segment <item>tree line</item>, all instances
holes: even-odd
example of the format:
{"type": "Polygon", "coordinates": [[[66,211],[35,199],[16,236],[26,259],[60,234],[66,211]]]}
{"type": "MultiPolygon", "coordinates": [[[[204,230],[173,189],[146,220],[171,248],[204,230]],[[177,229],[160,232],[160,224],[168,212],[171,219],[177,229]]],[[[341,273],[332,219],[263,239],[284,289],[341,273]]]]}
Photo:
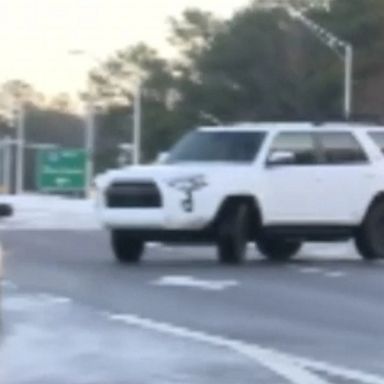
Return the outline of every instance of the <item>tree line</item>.
{"type": "MultiPolygon", "coordinates": [[[[167,148],[181,135],[197,126],[223,124],[239,121],[287,121],[321,119],[340,119],[342,115],[344,68],[342,60],[299,21],[289,15],[283,6],[291,5],[300,10],[308,17],[340,38],[351,43],[354,47],[353,110],[356,115],[371,115],[384,117],[384,2],[379,0],[254,0],[227,19],[221,19],[211,13],[195,9],[186,9],[180,16],[169,20],[169,41],[174,51],[173,57],[164,57],[154,48],[141,43],[118,50],[89,73],[91,93],[81,95],[99,105],[96,120],[97,127],[95,159],[97,172],[117,165],[119,143],[132,141],[132,119],[134,94],[139,80],[142,88],[143,120],[143,154],[146,161],[152,161],[158,152],[167,148]],[[328,7],[318,7],[328,3],[328,7]]],[[[84,122],[71,112],[65,95],[60,95],[46,107],[41,107],[42,96],[27,84],[18,80],[4,84],[0,91],[0,135],[11,132],[5,115],[3,119],[1,101],[8,95],[25,99],[31,104],[28,123],[31,141],[42,142],[53,141],[64,146],[83,146],[84,122]]]]}
{"type": "Polygon", "coordinates": [[[305,6],[312,2],[308,0],[278,0],[280,7],[265,7],[265,1],[258,0],[241,9],[228,19],[221,19],[210,13],[195,9],[187,9],[180,17],[171,19],[169,41],[176,52],[172,58],[163,58],[156,49],[142,43],[119,50],[98,67],[91,70],[92,96],[101,106],[99,118],[99,163],[110,162],[111,152],[117,141],[131,141],[131,121],[133,98],[136,85],[140,79],[142,87],[143,111],[143,150],[147,160],[153,159],[157,152],[167,147],[181,134],[199,125],[241,121],[337,119],[342,117],[344,69],[343,61],[301,23],[286,12],[283,5],[290,4],[300,9],[310,18],[342,39],[354,45],[354,61],[353,86],[354,96],[353,109],[355,114],[367,114],[383,116],[384,96],[383,92],[384,78],[384,2],[380,0],[332,0],[328,8],[305,6]],[[102,149],[105,140],[109,143],[102,149]]]}

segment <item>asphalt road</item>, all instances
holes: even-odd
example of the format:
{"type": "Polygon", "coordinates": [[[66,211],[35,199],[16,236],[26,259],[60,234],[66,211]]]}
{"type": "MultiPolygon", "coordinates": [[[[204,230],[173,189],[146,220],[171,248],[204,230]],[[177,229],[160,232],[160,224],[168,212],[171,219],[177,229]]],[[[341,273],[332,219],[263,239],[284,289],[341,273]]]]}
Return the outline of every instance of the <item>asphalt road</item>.
{"type": "Polygon", "coordinates": [[[128,383],[211,383],[218,380],[222,383],[310,384],[347,383],[384,384],[384,263],[363,263],[349,247],[329,246],[306,250],[295,262],[285,265],[273,265],[262,261],[253,250],[249,250],[250,261],[240,267],[225,267],[216,265],[214,248],[170,247],[150,246],[141,266],[122,267],[114,263],[105,233],[97,231],[11,231],[0,234],[6,254],[6,280],[3,285],[3,335],[0,362],[5,384],[34,383],[77,383],[81,384],[128,383]]]}

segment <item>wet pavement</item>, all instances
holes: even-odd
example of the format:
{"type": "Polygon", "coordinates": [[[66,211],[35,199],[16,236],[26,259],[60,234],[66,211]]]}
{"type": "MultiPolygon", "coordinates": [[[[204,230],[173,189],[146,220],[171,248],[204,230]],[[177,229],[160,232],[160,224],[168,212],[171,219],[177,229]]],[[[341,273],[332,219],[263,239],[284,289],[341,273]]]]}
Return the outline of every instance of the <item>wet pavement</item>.
{"type": "Polygon", "coordinates": [[[256,383],[267,384],[284,382],[275,375],[252,361],[245,359],[233,352],[189,342],[126,326],[110,320],[106,314],[76,303],[69,299],[38,293],[33,294],[23,293],[14,287],[10,288],[5,283],[3,302],[3,319],[1,348],[2,384],[125,384],[129,383],[183,384],[206,384],[218,381],[222,383],[256,383]]]}
{"type": "Polygon", "coordinates": [[[122,267],[114,262],[105,233],[100,231],[30,231],[18,230],[0,234],[6,251],[2,309],[3,324],[0,350],[1,384],[174,384],[226,383],[297,384],[384,384],[384,309],[383,305],[384,279],[384,262],[362,263],[349,244],[307,247],[296,261],[283,266],[264,263],[250,246],[248,262],[244,266],[224,267],[216,264],[214,248],[176,247],[153,245],[149,247],[140,266],[122,267]]]}

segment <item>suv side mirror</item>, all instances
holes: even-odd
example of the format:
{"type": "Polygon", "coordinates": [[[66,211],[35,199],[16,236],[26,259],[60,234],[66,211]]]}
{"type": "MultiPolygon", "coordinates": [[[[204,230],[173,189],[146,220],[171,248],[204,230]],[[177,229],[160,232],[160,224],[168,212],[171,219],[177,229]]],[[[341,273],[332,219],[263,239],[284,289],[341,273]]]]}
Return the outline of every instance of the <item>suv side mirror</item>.
{"type": "Polygon", "coordinates": [[[289,151],[274,151],[268,156],[267,165],[270,166],[288,165],[296,163],[295,162],[295,155],[293,152],[289,151]]]}
{"type": "Polygon", "coordinates": [[[159,163],[160,163],[160,164],[166,161],[167,158],[169,153],[167,152],[160,152],[157,156],[156,161],[154,162],[159,163]]]}

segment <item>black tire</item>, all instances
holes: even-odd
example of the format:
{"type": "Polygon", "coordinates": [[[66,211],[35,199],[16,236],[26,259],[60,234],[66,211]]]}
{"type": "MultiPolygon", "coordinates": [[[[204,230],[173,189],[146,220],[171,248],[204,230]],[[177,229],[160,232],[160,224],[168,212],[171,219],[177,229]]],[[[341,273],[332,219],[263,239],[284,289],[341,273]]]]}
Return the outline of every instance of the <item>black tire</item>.
{"type": "Polygon", "coordinates": [[[111,230],[111,243],[114,254],[117,261],[123,264],[135,264],[139,262],[144,251],[144,242],[138,238],[130,234],[129,231],[119,230],[111,230]]]}
{"type": "Polygon", "coordinates": [[[217,241],[218,259],[222,264],[234,265],[242,263],[245,259],[247,247],[249,228],[249,212],[246,204],[237,204],[228,207],[224,212],[218,225],[218,237],[217,241]]]}
{"type": "Polygon", "coordinates": [[[355,245],[362,258],[369,261],[371,260],[384,259],[384,199],[374,204],[369,210],[361,226],[359,227],[355,236],[355,245]]]}
{"type": "Polygon", "coordinates": [[[258,250],[269,260],[279,262],[284,262],[288,261],[299,252],[302,246],[302,242],[297,240],[292,240],[279,236],[261,236],[257,241],[256,245],[258,250]]]}
{"type": "Polygon", "coordinates": [[[0,204],[0,217],[7,217],[12,216],[13,212],[13,208],[8,204],[2,204],[4,203],[0,204]]]}

